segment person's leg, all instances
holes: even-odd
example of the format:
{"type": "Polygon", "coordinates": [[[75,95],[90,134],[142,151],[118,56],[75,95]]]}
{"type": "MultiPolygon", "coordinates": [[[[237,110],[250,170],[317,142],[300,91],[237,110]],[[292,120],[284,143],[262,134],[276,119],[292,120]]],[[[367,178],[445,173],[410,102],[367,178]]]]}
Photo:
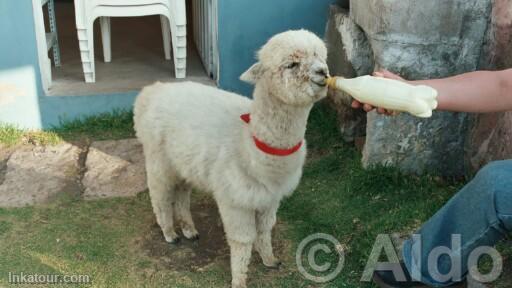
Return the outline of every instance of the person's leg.
{"type": "MultiPolygon", "coordinates": [[[[430,254],[438,247],[445,247],[452,248],[452,235],[461,235],[461,248],[454,251],[449,255],[462,262],[462,276],[467,276],[468,269],[467,265],[469,256],[476,248],[484,246],[493,246],[508,233],[512,231],[512,160],[493,162],[483,168],[472,181],[468,184],[439,211],[418,231],[416,237],[405,242],[403,253],[405,265],[414,279],[432,286],[449,286],[454,281],[440,282],[434,271],[429,271],[428,259],[430,254]]],[[[439,258],[437,268],[442,275],[451,272],[451,260],[448,255],[444,255],[439,258]]]]}

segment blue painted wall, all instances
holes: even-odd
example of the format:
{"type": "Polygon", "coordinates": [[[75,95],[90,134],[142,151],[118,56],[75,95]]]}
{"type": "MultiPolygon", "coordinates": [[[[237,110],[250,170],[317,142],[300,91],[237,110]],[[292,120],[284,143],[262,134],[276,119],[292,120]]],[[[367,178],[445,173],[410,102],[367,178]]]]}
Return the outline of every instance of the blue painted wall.
{"type": "Polygon", "coordinates": [[[37,55],[33,16],[32,11],[32,2],[28,0],[20,0],[16,1],[0,1],[0,45],[0,85],[15,85],[20,94],[15,96],[8,95],[15,98],[7,105],[0,106],[0,120],[6,122],[11,122],[19,124],[21,126],[33,126],[37,127],[41,125],[38,103],[38,95],[42,92],[37,55]]]}
{"type": "MultiPolygon", "coordinates": [[[[48,128],[59,124],[61,120],[71,120],[77,117],[91,115],[116,109],[131,108],[137,92],[105,95],[48,97],[43,93],[40,77],[36,46],[32,4],[32,0],[0,0],[0,85],[8,83],[16,86],[20,93],[8,104],[0,105],[0,122],[16,124],[23,128],[48,128]]],[[[329,4],[337,0],[219,0],[219,23],[220,79],[220,87],[246,95],[251,95],[252,87],[239,81],[237,77],[255,62],[255,53],[272,35],[286,30],[303,28],[311,30],[322,37],[324,31],[329,4]]]]}
{"type": "Polygon", "coordinates": [[[115,109],[131,109],[137,92],[104,95],[47,97],[42,88],[40,71],[38,62],[32,4],[32,0],[0,0],[0,51],[0,87],[6,84],[15,86],[17,91],[16,95],[9,95],[11,99],[8,104],[1,105],[2,101],[0,99],[0,123],[7,123],[14,124],[22,128],[31,128],[35,129],[46,128],[59,125],[61,120],[72,120],[80,116],[85,116],[105,112],[109,112],[115,109]]]}
{"type": "Polygon", "coordinates": [[[323,37],[327,18],[329,5],[338,1],[332,0],[219,0],[219,41],[220,63],[220,80],[219,84],[221,88],[247,95],[251,95],[253,87],[242,82],[237,78],[255,62],[256,51],[273,35],[291,29],[308,29],[323,37]]]}

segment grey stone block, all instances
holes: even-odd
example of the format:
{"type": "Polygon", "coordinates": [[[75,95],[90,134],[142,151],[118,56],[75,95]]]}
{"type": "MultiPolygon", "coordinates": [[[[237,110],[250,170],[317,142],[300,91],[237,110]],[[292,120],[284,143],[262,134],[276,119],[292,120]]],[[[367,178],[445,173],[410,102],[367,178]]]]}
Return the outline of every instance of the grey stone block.
{"type": "MultiPolygon", "coordinates": [[[[487,114],[473,115],[466,144],[467,148],[467,154],[468,172],[473,173],[486,164],[492,161],[512,158],[512,112],[506,112],[504,113],[491,113],[487,114]]],[[[500,70],[512,67],[512,1],[508,0],[493,0],[492,15],[489,21],[489,28],[486,36],[485,43],[480,61],[480,69],[487,70],[500,70]]]]}
{"type": "Polygon", "coordinates": [[[377,67],[384,67],[407,76],[412,80],[447,76],[477,69],[491,8],[491,0],[436,0],[430,1],[412,0],[408,1],[390,0],[386,1],[374,0],[357,0],[351,2],[351,17],[365,32],[371,44],[377,67]]]}
{"type": "Polygon", "coordinates": [[[83,195],[85,199],[91,199],[115,197],[126,197],[133,196],[147,189],[144,158],[141,144],[135,139],[130,139],[126,140],[93,142],[90,147],[86,162],[86,172],[82,181],[85,191],[83,195]]]}
{"type": "Polygon", "coordinates": [[[0,206],[5,207],[18,207],[50,202],[54,199],[61,193],[79,195],[80,189],[78,182],[79,176],[79,169],[78,160],[80,152],[80,148],[66,143],[55,146],[43,147],[36,147],[30,146],[21,148],[13,152],[8,159],[4,168],[6,170],[0,172],[3,176],[3,181],[0,186],[0,206]]]}
{"type": "MultiPolygon", "coordinates": [[[[373,59],[372,52],[365,34],[349,17],[349,11],[333,4],[330,8],[330,15],[326,30],[326,40],[328,51],[328,63],[331,75],[340,76],[350,78],[371,73],[373,70],[373,59]]],[[[364,136],[366,125],[366,113],[351,108],[351,97],[341,91],[329,90],[329,102],[336,111],[338,116],[338,123],[343,139],[347,142],[353,142],[355,138],[364,136]]]]}
{"type": "MultiPolygon", "coordinates": [[[[410,80],[445,77],[477,69],[491,8],[491,0],[436,0],[430,1],[412,0],[408,1],[390,0],[352,0],[350,17],[362,28],[369,40],[373,53],[376,69],[384,68],[397,73],[410,80]]],[[[464,175],[464,147],[463,140],[466,134],[467,114],[436,112],[432,119],[419,119],[404,115],[394,118],[390,118],[373,114],[369,115],[367,125],[367,137],[363,160],[363,165],[389,164],[396,165],[406,172],[418,173],[431,172],[453,176],[464,175]]]]}
{"type": "Polygon", "coordinates": [[[373,58],[373,53],[367,38],[364,32],[350,17],[348,10],[332,5],[330,8],[330,14],[326,30],[326,39],[328,50],[328,62],[331,74],[346,77],[351,77],[368,74],[372,72],[374,67],[373,58]]]}
{"type": "Polygon", "coordinates": [[[436,113],[431,119],[419,120],[410,115],[404,114],[394,117],[379,116],[376,112],[368,113],[368,120],[366,144],[363,153],[363,164],[366,168],[376,165],[397,165],[405,172],[417,174],[430,173],[448,176],[460,176],[464,174],[464,143],[467,126],[466,115],[462,113],[436,113]]]}

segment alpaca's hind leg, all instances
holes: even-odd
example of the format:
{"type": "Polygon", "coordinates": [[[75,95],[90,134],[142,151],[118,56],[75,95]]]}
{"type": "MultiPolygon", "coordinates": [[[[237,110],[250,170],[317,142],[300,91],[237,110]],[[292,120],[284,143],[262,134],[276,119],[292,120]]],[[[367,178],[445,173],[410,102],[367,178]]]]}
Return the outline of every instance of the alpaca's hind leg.
{"type": "Polygon", "coordinates": [[[174,228],[173,204],[175,191],[174,189],[176,177],[171,168],[165,164],[160,156],[153,154],[158,157],[147,157],[152,155],[146,155],[146,164],[148,188],[154,213],[156,217],[157,222],[161,228],[166,241],[170,243],[176,243],[179,241],[179,237],[174,228]]]}
{"type": "Polygon", "coordinates": [[[280,266],[281,262],[274,256],[273,251],[271,240],[271,232],[274,225],[276,221],[276,217],[277,207],[275,207],[262,211],[256,212],[256,221],[257,235],[256,240],[254,245],[255,250],[259,253],[262,259],[264,265],[271,268],[276,268],[280,266]]]}
{"type": "Polygon", "coordinates": [[[253,211],[234,207],[227,205],[219,204],[219,209],[230,248],[231,260],[232,286],[234,288],[245,288],[248,268],[250,261],[254,240],[256,236],[255,217],[255,212],[253,211]]]}
{"type": "Polygon", "coordinates": [[[175,193],[175,204],[174,208],[175,214],[175,218],[180,225],[184,236],[188,239],[196,240],[200,237],[195,227],[192,217],[190,209],[190,197],[192,189],[188,184],[181,180],[176,186],[175,193]]]}

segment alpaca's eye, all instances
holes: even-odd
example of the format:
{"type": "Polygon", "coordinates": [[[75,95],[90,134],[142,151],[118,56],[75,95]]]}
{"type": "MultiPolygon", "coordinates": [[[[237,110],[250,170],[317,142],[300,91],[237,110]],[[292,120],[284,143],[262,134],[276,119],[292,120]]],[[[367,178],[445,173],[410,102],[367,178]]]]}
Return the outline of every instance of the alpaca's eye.
{"type": "Polygon", "coordinates": [[[296,68],[301,64],[298,62],[294,62],[289,64],[285,67],[288,69],[292,69],[296,68]]]}

